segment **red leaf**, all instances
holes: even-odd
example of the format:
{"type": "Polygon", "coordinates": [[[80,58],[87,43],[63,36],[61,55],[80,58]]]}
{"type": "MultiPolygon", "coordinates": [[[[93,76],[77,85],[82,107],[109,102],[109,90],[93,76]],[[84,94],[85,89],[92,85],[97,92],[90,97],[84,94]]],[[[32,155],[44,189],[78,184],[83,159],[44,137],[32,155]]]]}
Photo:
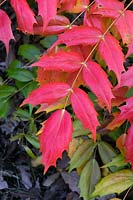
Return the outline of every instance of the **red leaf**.
{"type": "Polygon", "coordinates": [[[133,121],[133,97],[131,97],[125,100],[126,101],[126,105],[121,106],[120,108],[121,112],[120,113],[112,122],[113,125],[118,124],[119,125],[122,121],[122,123],[126,120],[133,121]]]}
{"type": "Polygon", "coordinates": [[[43,30],[45,30],[48,24],[51,19],[55,18],[56,14],[57,6],[57,0],[35,0],[38,4],[38,8],[39,12],[38,15],[41,15],[43,20],[43,30]]]}
{"type": "Polygon", "coordinates": [[[90,0],[76,0],[76,4],[74,6],[70,11],[72,13],[77,13],[81,12],[86,9],[90,2],[90,0]]]}
{"type": "Polygon", "coordinates": [[[63,151],[68,149],[69,144],[72,138],[72,134],[73,130],[72,126],[71,117],[69,113],[67,111],[63,110],[59,110],[55,112],[54,112],[46,122],[41,135],[40,138],[40,149],[42,153],[42,161],[45,166],[45,172],[47,171],[50,166],[56,166],[56,160],[59,158],[61,158],[62,154],[63,151]]]}
{"type": "Polygon", "coordinates": [[[38,67],[37,73],[37,77],[36,79],[38,83],[39,81],[39,85],[43,85],[49,83],[64,82],[66,82],[67,74],[66,72],[58,71],[47,71],[44,69],[40,67],[39,69],[38,67]]]}
{"type": "Polygon", "coordinates": [[[105,61],[108,66],[109,70],[110,70],[114,71],[117,77],[119,84],[120,82],[121,76],[121,72],[125,71],[124,70],[123,64],[124,60],[124,56],[122,52],[122,50],[120,46],[118,41],[112,36],[109,34],[107,34],[107,35],[103,37],[105,38],[100,42],[98,49],[101,55],[105,61]]]}
{"type": "Polygon", "coordinates": [[[77,27],[73,27],[70,29],[69,29],[64,33],[59,35],[58,40],[54,43],[53,47],[60,44],[66,44],[67,46],[80,45],[80,44],[85,45],[93,45],[97,43],[100,39],[101,32],[99,32],[101,31],[95,28],[91,28],[86,26],[79,26],[77,27]]]}
{"type": "Polygon", "coordinates": [[[68,0],[60,0],[60,6],[61,6],[59,11],[61,12],[67,10],[65,11],[70,11],[74,6],[76,4],[76,0],[70,0],[72,1],[68,0]]]}
{"type": "Polygon", "coordinates": [[[114,97],[111,90],[111,84],[108,79],[106,74],[99,64],[95,63],[96,62],[88,61],[86,67],[83,68],[83,76],[84,80],[86,83],[95,94],[98,97],[99,101],[105,104],[109,110],[110,112],[111,108],[111,99],[114,98],[114,97]]]}
{"type": "Polygon", "coordinates": [[[0,41],[2,41],[5,45],[7,53],[8,53],[9,49],[9,43],[10,39],[14,39],[14,37],[12,33],[11,27],[11,23],[10,19],[6,13],[2,10],[0,10],[0,41]]]}
{"type": "Polygon", "coordinates": [[[95,14],[99,14],[105,17],[110,17],[114,18],[119,17],[117,16],[121,13],[119,12],[124,9],[124,5],[123,3],[118,1],[119,0],[96,0],[94,5],[93,5],[91,9],[91,13],[95,14]]]}
{"type": "Polygon", "coordinates": [[[71,51],[67,52],[63,51],[58,51],[60,52],[50,54],[46,54],[41,57],[40,60],[32,64],[32,66],[37,66],[41,67],[46,70],[55,70],[67,72],[72,72],[76,71],[81,67],[82,57],[79,53],[71,51]]]}
{"type": "Polygon", "coordinates": [[[126,72],[122,74],[121,78],[121,82],[120,85],[117,85],[119,86],[115,88],[117,88],[125,86],[129,87],[129,88],[133,86],[133,65],[131,68],[130,66],[127,72],[126,70],[126,72]]]}
{"type": "Polygon", "coordinates": [[[133,39],[133,25],[132,27],[133,19],[133,11],[130,11],[128,10],[124,12],[118,20],[115,25],[121,36],[123,41],[123,43],[130,44],[133,39]]]}
{"type": "Polygon", "coordinates": [[[50,104],[53,103],[59,99],[66,96],[69,93],[70,87],[68,84],[64,83],[50,83],[52,84],[48,83],[50,84],[43,85],[31,92],[27,98],[25,99],[21,105],[22,106],[26,104],[31,104],[35,106],[39,104],[46,103],[50,104]]]}
{"type": "Polygon", "coordinates": [[[37,20],[38,18],[38,24],[34,24],[34,33],[40,35],[49,35],[58,34],[63,32],[67,29],[68,29],[69,24],[70,26],[70,21],[65,16],[57,15],[56,15],[54,19],[50,20],[49,24],[48,25],[44,31],[42,20],[38,17],[37,20]]]}
{"type": "Polygon", "coordinates": [[[78,88],[75,88],[71,96],[71,100],[72,106],[77,118],[81,120],[85,129],[89,129],[92,133],[94,140],[96,140],[96,128],[99,124],[97,117],[97,112],[96,112],[94,107],[92,103],[88,97],[88,95],[82,90],[78,88]]]}
{"type": "Polygon", "coordinates": [[[133,170],[133,125],[131,122],[131,125],[129,129],[128,128],[128,133],[126,137],[125,145],[126,151],[126,161],[131,163],[132,167],[133,170]]]}
{"type": "Polygon", "coordinates": [[[126,57],[131,56],[129,55],[133,54],[133,38],[132,41],[128,46],[128,51],[126,55],[126,57]]]}
{"type": "Polygon", "coordinates": [[[106,25],[105,27],[106,23],[106,19],[107,20],[109,19],[104,18],[100,15],[97,15],[91,14],[91,16],[89,11],[87,11],[84,16],[84,25],[85,25],[91,28],[96,28],[102,31],[103,32],[107,31],[106,30],[106,25]]]}
{"type": "Polygon", "coordinates": [[[31,9],[30,8],[26,0],[11,0],[11,5],[15,11],[17,19],[18,25],[18,29],[25,33],[29,33],[33,34],[33,24],[36,23],[37,23],[34,17],[35,15],[31,9]]]}

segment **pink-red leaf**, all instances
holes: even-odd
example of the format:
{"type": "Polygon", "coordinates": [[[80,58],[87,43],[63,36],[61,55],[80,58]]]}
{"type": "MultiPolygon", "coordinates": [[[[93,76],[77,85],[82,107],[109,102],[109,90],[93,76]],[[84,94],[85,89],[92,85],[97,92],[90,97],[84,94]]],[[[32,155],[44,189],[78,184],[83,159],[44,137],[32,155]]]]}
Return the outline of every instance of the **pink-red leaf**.
{"type": "Polygon", "coordinates": [[[58,51],[60,52],[50,54],[46,54],[41,57],[40,60],[32,64],[32,66],[37,66],[41,67],[46,70],[55,70],[67,72],[72,72],[76,71],[81,67],[82,57],[79,53],[71,51],[66,52],[64,51],[58,51]]]}
{"type": "Polygon", "coordinates": [[[128,128],[128,133],[126,137],[125,145],[126,151],[126,161],[131,163],[132,167],[133,170],[133,123],[131,123],[131,125],[129,129],[128,128]]]}
{"type": "Polygon", "coordinates": [[[55,18],[57,10],[57,0],[35,0],[38,4],[38,8],[39,12],[38,14],[42,16],[43,22],[43,30],[45,30],[50,20],[55,18]]]}
{"type": "Polygon", "coordinates": [[[46,122],[43,129],[42,133],[40,137],[40,149],[42,153],[42,161],[45,166],[45,172],[47,171],[50,166],[56,166],[56,161],[57,159],[62,157],[62,153],[64,150],[68,150],[68,147],[70,142],[72,138],[72,134],[73,130],[72,126],[71,117],[69,113],[67,111],[63,110],[59,110],[55,112],[54,112],[46,122]]]}
{"type": "Polygon", "coordinates": [[[12,33],[11,27],[11,23],[10,19],[6,13],[2,10],[0,10],[0,41],[2,41],[5,45],[7,53],[8,53],[9,49],[9,43],[10,39],[14,39],[14,37],[12,33]]]}
{"type": "Polygon", "coordinates": [[[42,21],[40,17],[36,18],[38,19],[38,24],[34,24],[34,33],[38,35],[49,35],[58,34],[64,32],[67,28],[68,30],[68,25],[69,27],[70,23],[69,19],[64,16],[58,15],[56,15],[54,19],[50,20],[48,25],[45,29],[44,31],[44,29],[42,21]]]}
{"type": "Polygon", "coordinates": [[[100,102],[104,103],[107,107],[110,112],[111,108],[111,99],[114,97],[111,90],[111,84],[108,79],[106,74],[99,64],[95,63],[96,62],[88,61],[86,67],[83,68],[83,76],[84,80],[86,83],[95,94],[98,98],[100,102]]]}
{"type": "Polygon", "coordinates": [[[115,25],[121,36],[123,41],[123,43],[130,44],[133,39],[133,25],[132,27],[133,19],[133,11],[128,10],[124,12],[118,20],[115,25]]]}
{"type": "Polygon", "coordinates": [[[114,71],[117,77],[119,84],[120,82],[121,76],[121,72],[125,71],[124,70],[123,64],[124,60],[124,53],[123,55],[122,50],[120,46],[118,41],[112,36],[110,34],[106,34],[108,35],[105,35],[103,41],[102,39],[99,45],[98,49],[101,55],[105,61],[108,66],[109,70],[110,70],[114,71]]]}
{"type": "Polygon", "coordinates": [[[50,84],[43,85],[31,92],[27,98],[25,99],[21,105],[22,106],[26,104],[31,104],[35,106],[39,104],[45,103],[49,104],[53,103],[59,99],[65,96],[69,93],[70,87],[68,84],[64,83],[48,83],[50,84]]]}
{"type": "Polygon", "coordinates": [[[91,28],[86,26],[79,26],[77,27],[73,27],[70,29],[69,29],[64,33],[59,35],[58,39],[53,46],[61,44],[66,44],[67,46],[80,45],[80,44],[83,45],[93,45],[97,43],[100,39],[101,31],[95,28],[91,28]]]}
{"type": "Polygon", "coordinates": [[[94,5],[92,7],[91,12],[94,14],[99,14],[105,17],[109,17],[116,18],[120,13],[120,11],[124,9],[124,5],[123,3],[118,1],[119,0],[96,0],[94,5]]]}
{"type": "Polygon", "coordinates": [[[119,86],[115,88],[126,86],[130,88],[131,87],[133,87],[133,66],[129,68],[127,72],[126,70],[126,72],[122,74],[121,78],[121,82],[120,85],[117,85],[119,86]]]}
{"type": "Polygon", "coordinates": [[[28,33],[33,34],[33,24],[36,23],[37,23],[34,17],[35,15],[31,9],[30,8],[26,0],[11,0],[11,5],[15,11],[17,19],[18,25],[18,29],[25,33],[28,33]]]}
{"type": "Polygon", "coordinates": [[[94,106],[88,97],[88,95],[82,90],[78,88],[75,88],[72,93],[71,96],[71,100],[72,106],[77,118],[81,120],[85,129],[89,129],[92,133],[92,135],[94,139],[94,142],[96,139],[96,128],[99,124],[97,117],[97,112],[95,110],[94,106]]]}
{"type": "Polygon", "coordinates": [[[118,124],[119,126],[120,123],[125,121],[126,120],[133,121],[133,97],[131,97],[125,100],[126,104],[126,105],[121,106],[120,109],[121,111],[119,115],[113,120],[112,124],[115,125],[116,124],[117,125],[118,124]]]}

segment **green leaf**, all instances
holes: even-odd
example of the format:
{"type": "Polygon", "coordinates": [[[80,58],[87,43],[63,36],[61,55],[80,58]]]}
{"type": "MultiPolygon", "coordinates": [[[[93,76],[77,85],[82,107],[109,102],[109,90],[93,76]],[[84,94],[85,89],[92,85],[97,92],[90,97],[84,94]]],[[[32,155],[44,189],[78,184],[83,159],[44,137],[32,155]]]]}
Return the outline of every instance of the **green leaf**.
{"type": "Polygon", "coordinates": [[[132,87],[127,91],[126,96],[128,98],[132,96],[133,96],[133,87],[132,87]]]}
{"type": "Polygon", "coordinates": [[[80,178],[79,184],[80,192],[81,190],[80,196],[84,198],[84,200],[88,200],[88,195],[92,193],[96,184],[97,184],[101,177],[101,174],[99,166],[96,160],[94,159],[91,160],[86,164],[81,173],[80,178]]]}
{"type": "Polygon", "coordinates": [[[18,117],[22,119],[21,120],[25,121],[29,121],[31,118],[31,117],[30,113],[26,110],[18,108],[17,111],[16,110],[14,114],[18,117]]]}
{"type": "Polygon", "coordinates": [[[35,79],[35,77],[32,71],[25,69],[18,68],[14,66],[10,67],[9,67],[7,71],[9,77],[22,82],[27,82],[35,79]]]}
{"type": "Polygon", "coordinates": [[[18,133],[17,135],[13,136],[12,135],[10,141],[13,142],[17,140],[21,140],[23,138],[24,134],[25,133],[18,133]]]}
{"type": "Polygon", "coordinates": [[[73,123],[74,130],[73,135],[73,137],[77,137],[83,135],[88,135],[89,130],[88,132],[88,130],[83,128],[82,123],[81,124],[80,120],[75,120],[73,123]]]}
{"type": "Polygon", "coordinates": [[[105,164],[109,163],[112,159],[113,157],[117,157],[115,156],[117,155],[112,147],[112,146],[105,142],[102,141],[98,143],[98,148],[99,154],[103,163],[105,164]]]}
{"type": "Polygon", "coordinates": [[[29,132],[32,133],[36,133],[37,131],[37,129],[34,119],[32,118],[29,124],[29,132]]]}
{"type": "Polygon", "coordinates": [[[40,50],[35,46],[31,44],[24,44],[20,46],[19,45],[18,55],[22,56],[24,58],[22,59],[27,59],[29,61],[34,61],[38,59],[40,55],[40,50]]]}
{"type": "Polygon", "coordinates": [[[12,86],[6,85],[0,85],[0,100],[5,99],[6,99],[10,96],[14,94],[15,94],[16,90],[16,88],[12,86]]]}
{"type": "Polygon", "coordinates": [[[40,147],[40,144],[38,139],[36,139],[38,138],[34,136],[34,137],[28,134],[24,135],[27,141],[31,144],[37,149],[41,148],[40,147]]]}
{"type": "Polygon", "coordinates": [[[22,67],[22,63],[18,60],[16,59],[14,60],[10,63],[10,64],[9,68],[7,70],[11,67],[11,68],[15,69],[16,68],[21,68],[22,67]]]}
{"type": "Polygon", "coordinates": [[[32,159],[36,159],[36,156],[35,155],[29,147],[25,145],[23,145],[24,148],[26,152],[32,159]]]}
{"type": "Polygon", "coordinates": [[[84,141],[78,148],[71,159],[69,164],[70,164],[69,168],[69,172],[75,168],[78,168],[86,164],[86,163],[91,157],[93,153],[96,146],[96,143],[93,142],[93,140],[86,140],[88,141],[84,141]]]}
{"type": "Polygon", "coordinates": [[[105,195],[117,193],[119,194],[127,189],[131,186],[133,185],[133,171],[129,170],[123,170],[116,172],[109,175],[101,179],[101,181],[97,184],[93,193],[89,196],[90,198],[93,197],[100,196],[100,197],[105,195]]]}
{"type": "Polygon", "coordinates": [[[57,36],[55,35],[51,35],[53,36],[48,36],[44,38],[44,39],[40,41],[40,44],[45,48],[50,48],[53,43],[57,40],[57,36]]]}
{"type": "Polygon", "coordinates": [[[107,164],[102,166],[102,168],[111,167],[113,166],[120,167],[126,166],[127,164],[125,161],[125,157],[124,157],[120,154],[118,155],[112,159],[112,161],[108,163],[107,164]]]}
{"type": "Polygon", "coordinates": [[[38,85],[37,82],[34,81],[26,83],[23,83],[19,81],[16,81],[16,85],[19,89],[21,93],[22,93],[24,97],[27,97],[31,91],[32,91],[37,88],[38,85]]]}
{"type": "Polygon", "coordinates": [[[9,111],[10,111],[10,109],[11,105],[9,99],[8,101],[2,100],[0,100],[0,118],[3,118],[7,116],[9,111]]]}

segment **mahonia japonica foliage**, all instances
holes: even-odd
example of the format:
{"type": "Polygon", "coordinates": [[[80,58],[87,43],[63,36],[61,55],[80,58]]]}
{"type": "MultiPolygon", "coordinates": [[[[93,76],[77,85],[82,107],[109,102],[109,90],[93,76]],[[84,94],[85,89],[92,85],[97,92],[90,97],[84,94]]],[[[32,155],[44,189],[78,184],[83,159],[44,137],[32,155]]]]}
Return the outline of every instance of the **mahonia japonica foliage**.
{"type": "MultiPolygon", "coordinates": [[[[89,129],[95,142],[97,127],[101,125],[98,119],[98,114],[93,103],[85,91],[79,87],[82,85],[87,87],[97,96],[97,102],[102,108],[106,109],[110,112],[113,105],[120,105],[125,101],[125,105],[120,106],[120,112],[111,124],[116,126],[128,119],[131,125],[128,131],[125,142],[126,154],[126,160],[133,165],[133,97],[125,99],[124,95],[119,95],[119,91],[123,92],[125,87],[129,88],[133,86],[133,65],[126,72],[123,65],[126,57],[133,53],[133,12],[129,10],[124,9],[124,3],[117,0],[96,0],[92,3],[88,0],[36,0],[38,7],[38,15],[36,16],[26,0],[10,0],[10,4],[15,11],[19,30],[27,34],[35,34],[43,36],[56,34],[58,37],[57,41],[36,62],[31,65],[32,67],[37,66],[38,68],[37,80],[40,86],[28,95],[21,105],[30,104],[34,106],[40,104],[41,106],[38,111],[54,111],[44,124],[41,130],[40,141],[40,149],[42,153],[42,160],[45,167],[45,173],[51,165],[56,165],[56,160],[61,157],[64,150],[67,150],[72,137],[73,130],[71,116],[66,109],[67,105],[71,105],[76,117],[81,121],[85,129],[89,129]],[[69,19],[62,14],[65,12],[77,14],[83,12],[83,17],[80,25],[71,23],[69,19]],[[111,70],[115,73],[117,80],[117,85],[114,87],[108,77],[111,70]],[[120,40],[123,45],[127,45],[128,49],[126,56],[123,52],[120,44],[120,40]],[[103,62],[105,67],[101,66],[103,62]],[[94,55],[96,59],[93,59],[94,55]]],[[[11,21],[4,11],[0,9],[0,40],[4,42],[8,54],[9,46],[9,40],[14,38],[11,29],[11,21]]]]}

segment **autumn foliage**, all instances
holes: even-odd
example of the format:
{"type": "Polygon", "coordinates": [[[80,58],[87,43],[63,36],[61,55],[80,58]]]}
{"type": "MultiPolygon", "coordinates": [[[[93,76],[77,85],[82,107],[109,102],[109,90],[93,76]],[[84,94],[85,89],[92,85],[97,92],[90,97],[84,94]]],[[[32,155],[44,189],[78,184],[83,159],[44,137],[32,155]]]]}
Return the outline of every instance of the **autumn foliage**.
{"type": "MultiPolygon", "coordinates": [[[[17,21],[19,30],[26,34],[39,35],[44,36],[56,34],[58,38],[54,44],[35,62],[31,64],[31,67],[38,66],[37,80],[39,84],[38,88],[31,92],[21,105],[30,104],[34,106],[41,105],[38,111],[54,111],[43,125],[39,138],[40,142],[40,150],[42,154],[42,161],[45,167],[45,173],[50,166],[56,166],[56,160],[62,157],[63,150],[68,150],[70,142],[72,141],[73,127],[72,118],[69,112],[71,106],[76,118],[80,120],[84,128],[91,132],[93,140],[97,141],[97,132],[103,125],[103,121],[100,120],[98,109],[99,107],[115,117],[113,121],[108,123],[105,127],[107,126],[108,131],[118,126],[126,121],[130,122],[130,127],[127,131],[127,135],[123,146],[126,150],[126,161],[133,165],[133,97],[126,98],[125,88],[130,89],[133,85],[133,65],[125,69],[123,64],[126,58],[133,53],[133,12],[124,8],[124,3],[117,0],[96,0],[91,3],[89,0],[44,0],[36,0],[38,7],[38,14],[36,15],[32,10],[26,0],[11,0],[10,3],[16,14],[17,21]],[[76,16],[82,12],[82,17],[80,25],[63,15],[65,13],[72,13],[76,16]],[[90,98],[87,91],[91,91],[96,96],[95,100],[90,98]],[[117,105],[117,116],[113,112],[113,108],[117,105]],[[111,80],[115,78],[115,83],[111,80]],[[123,50],[126,46],[127,50],[123,50]]],[[[0,10],[0,25],[0,40],[4,42],[8,54],[10,39],[14,39],[11,29],[11,21],[4,11],[0,10]]]]}

